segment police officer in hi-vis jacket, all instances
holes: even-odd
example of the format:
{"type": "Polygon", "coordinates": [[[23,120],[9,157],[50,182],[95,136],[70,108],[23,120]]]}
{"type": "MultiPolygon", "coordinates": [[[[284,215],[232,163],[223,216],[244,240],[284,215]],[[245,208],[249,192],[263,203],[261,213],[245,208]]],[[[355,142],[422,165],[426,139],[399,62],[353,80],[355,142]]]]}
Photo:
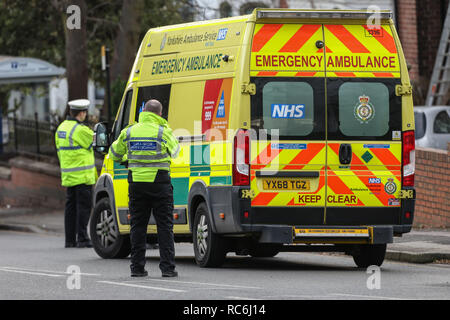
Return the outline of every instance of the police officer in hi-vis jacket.
{"type": "Polygon", "coordinates": [[[55,142],[61,169],[61,174],[62,186],[67,187],[66,203],[65,210],[65,248],[76,247],[80,248],[89,247],[93,247],[87,233],[87,227],[92,206],[92,186],[95,184],[98,177],[95,165],[94,151],[92,147],[93,139],[93,131],[82,123],[86,118],[90,102],[85,99],[74,100],[69,102],[69,110],[70,114],[66,120],[61,123],[57,129],[55,136],[55,142]]]}
{"type": "Polygon", "coordinates": [[[148,224],[152,209],[157,224],[158,240],[160,255],[160,268],[163,277],[175,277],[179,274],[175,270],[175,255],[173,229],[173,190],[169,171],[172,158],[176,158],[180,149],[178,141],[174,135],[166,120],[162,118],[162,104],[156,100],[149,100],[145,105],[140,115],[137,123],[122,130],[119,137],[111,146],[109,152],[109,157],[118,162],[127,161],[129,170],[128,180],[129,184],[129,207],[131,219],[130,223],[131,227],[130,235],[131,245],[131,277],[141,277],[149,275],[145,268],[146,237],[148,224]]]}

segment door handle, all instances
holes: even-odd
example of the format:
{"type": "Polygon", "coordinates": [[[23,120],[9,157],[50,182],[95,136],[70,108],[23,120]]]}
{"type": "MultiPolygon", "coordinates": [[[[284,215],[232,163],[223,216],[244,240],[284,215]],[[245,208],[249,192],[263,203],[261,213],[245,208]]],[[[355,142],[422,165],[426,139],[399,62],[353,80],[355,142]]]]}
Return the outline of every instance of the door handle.
{"type": "Polygon", "coordinates": [[[339,150],[339,157],[340,163],[346,165],[351,163],[352,157],[352,149],[350,144],[341,144],[339,150]]]}

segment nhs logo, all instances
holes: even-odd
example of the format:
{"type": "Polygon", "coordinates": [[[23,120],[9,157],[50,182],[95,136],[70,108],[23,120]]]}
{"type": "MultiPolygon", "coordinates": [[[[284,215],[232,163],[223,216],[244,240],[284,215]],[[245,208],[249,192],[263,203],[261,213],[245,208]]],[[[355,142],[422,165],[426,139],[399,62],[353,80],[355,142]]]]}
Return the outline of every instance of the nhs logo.
{"type": "Polygon", "coordinates": [[[219,29],[217,39],[216,38],[217,42],[219,40],[223,40],[225,39],[227,34],[228,28],[221,28],[223,29],[219,29]]]}
{"type": "Polygon", "coordinates": [[[271,117],[274,118],[285,118],[302,119],[305,117],[304,110],[305,109],[305,105],[299,104],[272,104],[271,107],[271,117]]]}
{"type": "Polygon", "coordinates": [[[379,178],[369,178],[369,184],[379,184],[381,183],[381,179],[379,178]]]}
{"type": "Polygon", "coordinates": [[[225,109],[224,96],[224,92],[223,90],[220,100],[219,105],[217,111],[216,118],[224,118],[225,116],[225,109]]]}

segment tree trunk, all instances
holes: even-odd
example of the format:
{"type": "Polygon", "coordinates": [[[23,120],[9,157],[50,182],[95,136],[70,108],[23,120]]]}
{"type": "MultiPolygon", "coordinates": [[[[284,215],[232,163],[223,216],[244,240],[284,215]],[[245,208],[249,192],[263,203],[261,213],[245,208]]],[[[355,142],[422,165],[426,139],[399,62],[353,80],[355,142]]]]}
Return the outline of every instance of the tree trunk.
{"type": "MultiPolygon", "coordinates": [[[[144,0],[123,0],[122,4],[121,15],[113,50],[110,60],[111,97],[122,96],[123,92],[118,93],[113,91],[122,86],[114,84],[119,80],[125,82],[127,81],[134,62],[139,45],[139,35],[140,29],[139,22],[141,21],[140,17],[144,10],[144,0]]],[[[107,120],[108,114],[108,98],[110,97],[105,96],[102,112],[102,118],[107,120]]],[[[111,108],[113,111],[118,109],[120,101],[115,101],[115,99],[111,99],[111,108]]],[[[116,115],[112,114],[112,118],[116,115]]]]}
{"type": "Polygon", "coordinates": [[[279,7],[282,8],[289,8],[289,6],[287,2],[287,0],[280,0],[279,3],[279,7]]]}
{"type": "Polygon", "coordinates": [[[65,47],[66,59],[66,73],[68,84],[68,100],[87,98],[88,96],[88,70],[86,26],[87,10],[86,0],[71,0],[65,2],[66,5],[62,8],[67,17],[71,15],[66,13],[67,7],[70,5],[77,5],[81,10],[81,28],[68,29],[66,21],[64,20],[66,41],[65,47]]]}
{"type": "Polygon", "coordinates": [[[111,81],[115,81],[117,79],[128,80],[129,74],[133,65],[139,45],[139,35],[140,29],[139,25],[140,17],[143,11],[144,6],[142,0],[123,0],[122,9],[118,33],[115,42],[111,65],[111,81]]]}

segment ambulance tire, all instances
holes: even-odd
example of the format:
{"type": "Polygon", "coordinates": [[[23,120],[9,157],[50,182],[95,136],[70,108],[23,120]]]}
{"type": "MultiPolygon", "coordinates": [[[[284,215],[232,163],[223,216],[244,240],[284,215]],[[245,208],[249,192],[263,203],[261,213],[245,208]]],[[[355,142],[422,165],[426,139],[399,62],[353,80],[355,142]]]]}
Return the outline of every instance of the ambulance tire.
{"type": "Polygon", "coordinates": [[[384,260],[386,252],[387,244],[375,244],[373,245],[360,245],[359,247],[353,255],[354,261],[359,268],[366,268],[372,265],[381,266],[384,260]]]}
{"type": "Polygon", "coordinates": [[[249,253],[252,257],[259,258],[266,258],[275,257],[280,251],[282,245],[276,244],[258,244],[251,248],[249,253]]]}
{"type": "Polygon", "coordinates": [[[115,259],[126,258],[131,253],[131,244],[129,235],[121,235],[119,232],[116,217],[111,208],[109,198],[104,198],[95,204],[95,205],[91,219],[90,226],[90,235],[93,246],[94,249],[99,256],[105,259],[115,259]]]}
{"type": "Polygon", "coordinates": [[[194,219],[193,232],[193,244],[196,263],[201,267],[220,267],[225,261],[227,250],[225,239],[219,235],[212,232],[212,225],[208,213],[208,208],[204,202],[198,206],[194,219]]]}

